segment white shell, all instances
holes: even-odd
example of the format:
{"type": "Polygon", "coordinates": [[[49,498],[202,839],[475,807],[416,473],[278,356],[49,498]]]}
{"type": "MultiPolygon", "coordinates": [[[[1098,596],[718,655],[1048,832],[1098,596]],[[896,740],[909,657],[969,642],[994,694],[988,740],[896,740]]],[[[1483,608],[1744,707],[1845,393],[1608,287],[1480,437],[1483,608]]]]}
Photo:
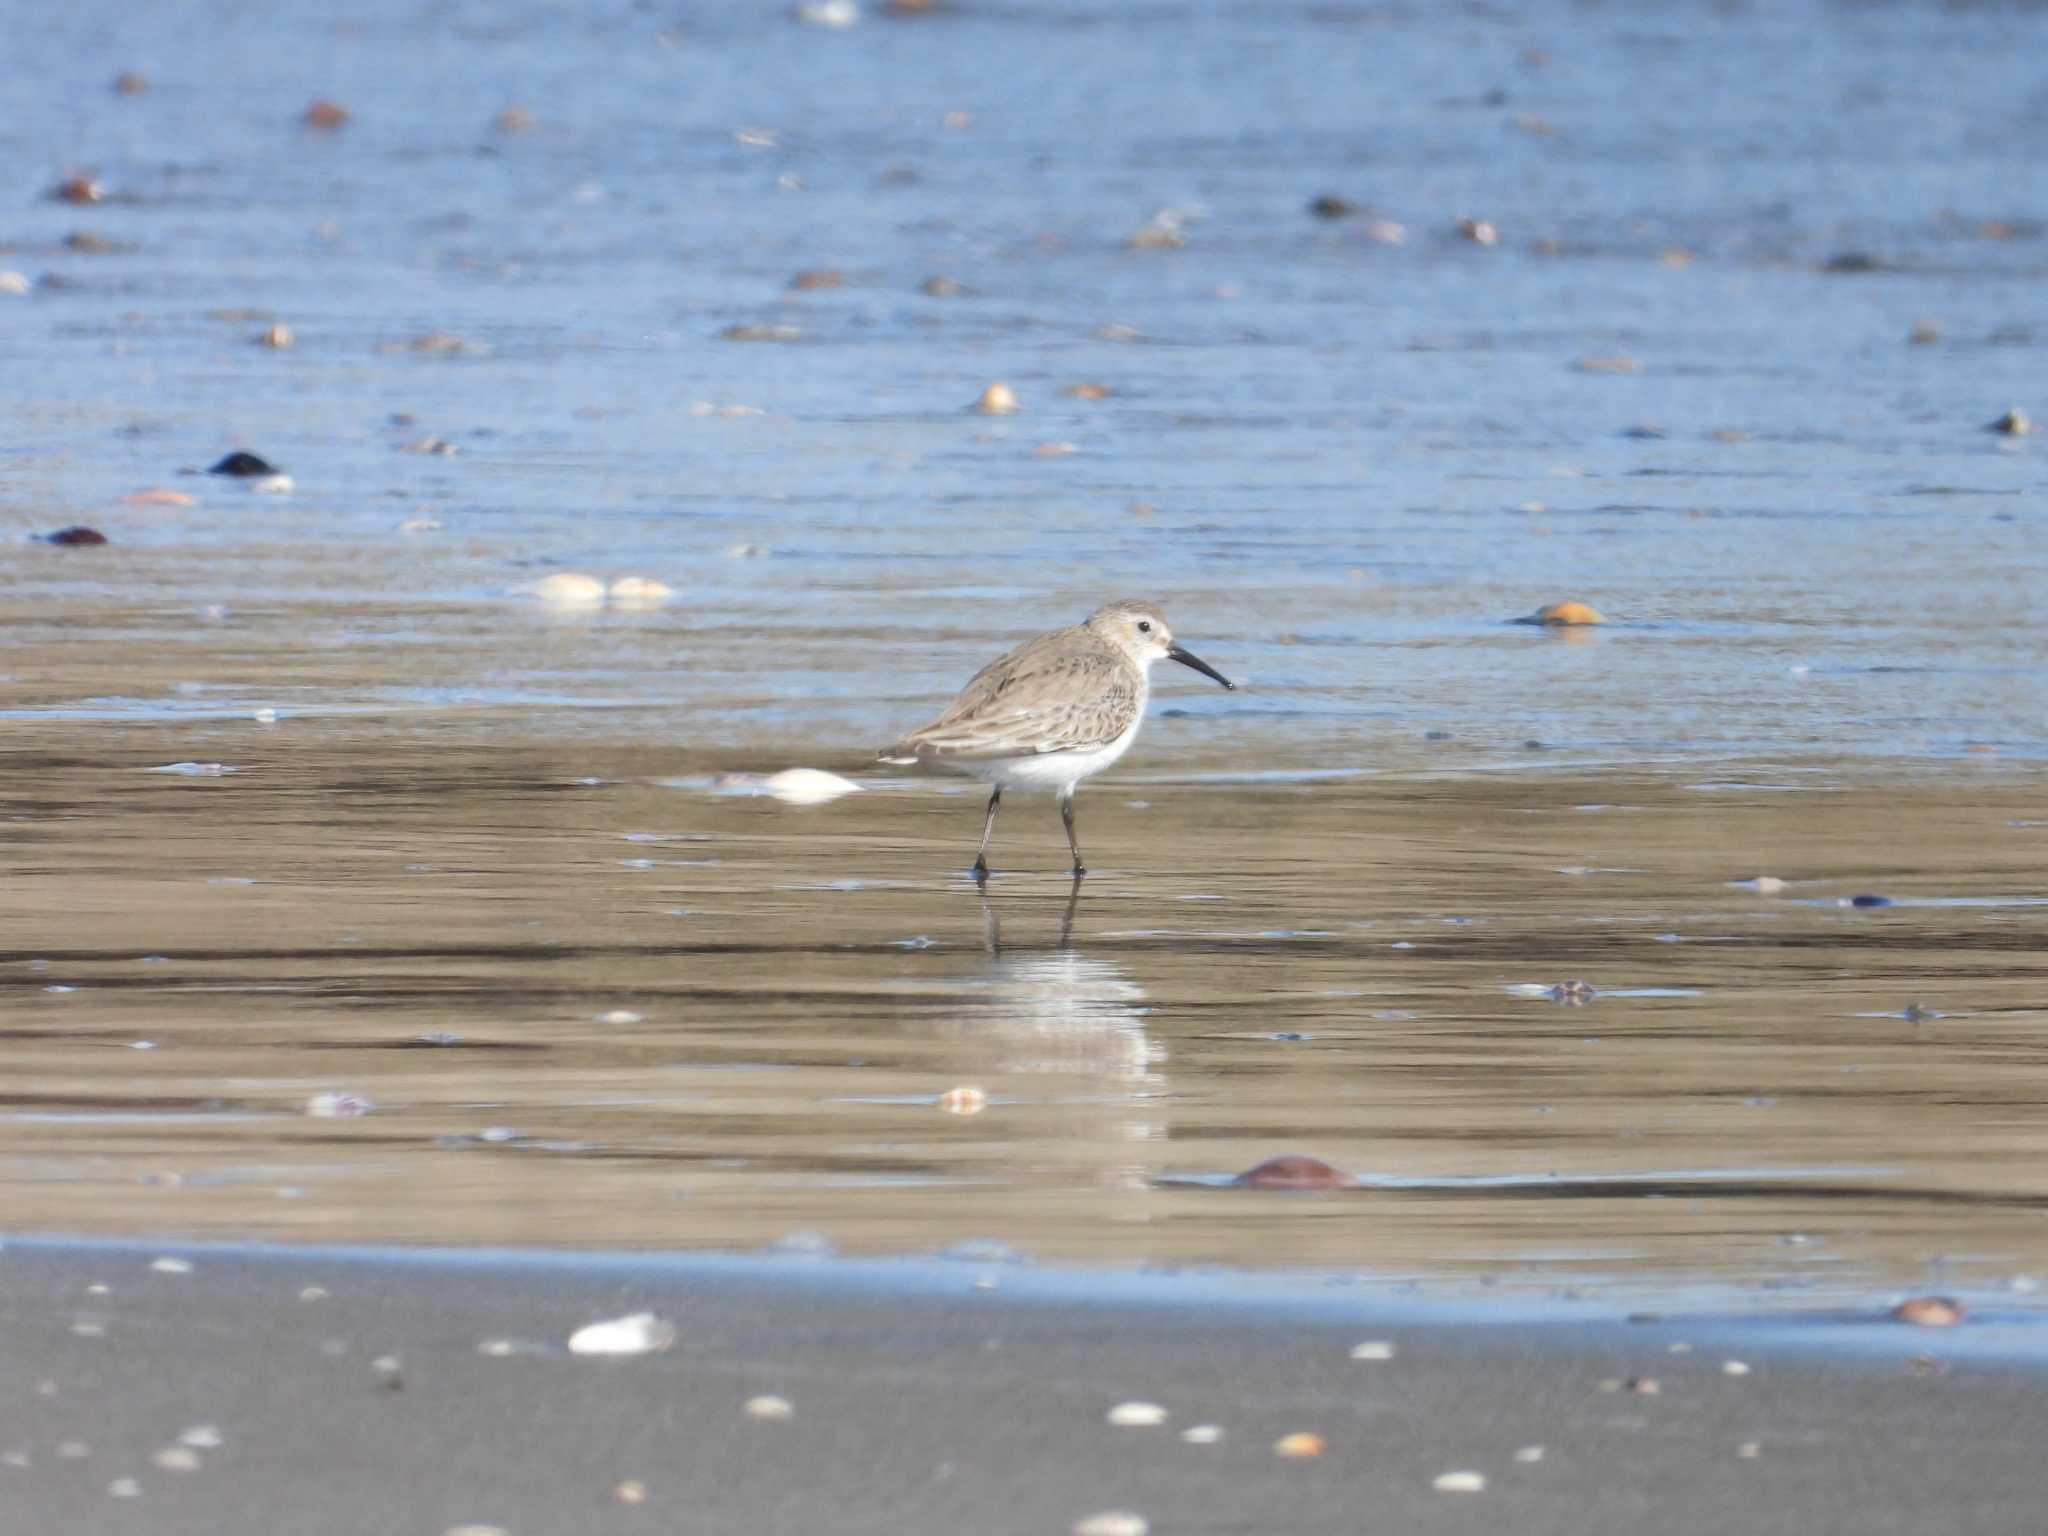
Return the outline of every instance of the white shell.
{"type": "Polygon", "coordinates": [[[661,581],[643,576],[625,576],[614,579],[609,588],[609,596],[613,605],[624,608],[656,607],[674,596],[673,589],[661,581]]]}
{"type": "Polygon", "coordinates": [[[676,1331],[673,1325],[647,1311],[587,1325],[569,1336],[568,1347],[572,1353],[588,1355],[625,1356],[666,1350],[675,1342],[676,1331]]]}
{"type": "Polygon", "coordinates": [[[601,578],[578,572],[559,572],[517,589],[519,593],[536,597],[549,606],[569,608],[600,606],[604,601],[607,589],[601,578]]]}
{"type": "Polygon", "coordinates": [[[798,805],[822,804],[847,794],[860,791],[862,786],[841,776],[825,771],[807,768],[791,768],[767,777],[762,786],[766,793],[783,802],[798,805]]]}

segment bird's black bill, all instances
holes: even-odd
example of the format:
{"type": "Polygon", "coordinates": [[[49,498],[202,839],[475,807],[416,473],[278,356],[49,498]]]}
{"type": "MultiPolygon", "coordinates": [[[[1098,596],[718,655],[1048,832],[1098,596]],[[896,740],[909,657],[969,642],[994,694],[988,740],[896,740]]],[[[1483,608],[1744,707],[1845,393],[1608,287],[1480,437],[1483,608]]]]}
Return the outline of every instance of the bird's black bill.
{"type": "Polygon", "coordinates": [[[1168,646],[1166,654],[1169,659],[1202,673],[1215,680],[1226,690],[1234,690],[1235,685],[1221,673],[1195,655],[1177,645],[1168,646]]]}

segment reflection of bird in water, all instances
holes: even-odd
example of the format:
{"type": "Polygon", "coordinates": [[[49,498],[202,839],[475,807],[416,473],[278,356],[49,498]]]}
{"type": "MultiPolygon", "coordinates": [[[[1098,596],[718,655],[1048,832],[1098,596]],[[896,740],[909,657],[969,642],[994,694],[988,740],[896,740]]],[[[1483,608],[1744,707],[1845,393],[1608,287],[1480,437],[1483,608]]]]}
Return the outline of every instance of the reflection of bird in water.
{"type": "MultiPolygon", "coordinates": [[[[1052,948],[1004,947],[998,905],[983,891],[981,901],[987,959],[980,988],[962,1019],[960,1039],[974,1047],[975,1069],[1011,1079],[986,1082],[990,1095],[1045,1106],[1056,1116],[1057,1134],[1044,1137],[1048,1124],[1041,1114],[1022,1162],[1049,1164],[1074,1181],[1139,1188],[1151,1172],[1129,1153],[1129,1142],[1163,1138],[1164,1050],[1145,1033],[1146,992],[1120,965],[1074,948],[1070,936],[1081,887],[1077,878],[1062,913],[1057,944],[1052,948]]],[[[1013,931],[1024,927],[1023,898],[1007,899],[1013,931]]]]}

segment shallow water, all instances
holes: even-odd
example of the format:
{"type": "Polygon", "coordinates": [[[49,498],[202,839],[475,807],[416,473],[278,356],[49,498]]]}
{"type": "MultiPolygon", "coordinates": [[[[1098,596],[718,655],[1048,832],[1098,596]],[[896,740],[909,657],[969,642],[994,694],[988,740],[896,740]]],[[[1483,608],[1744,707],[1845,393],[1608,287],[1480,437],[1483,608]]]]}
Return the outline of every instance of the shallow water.
{"type": "Polygon", "coordinates": [[[813,810],[658,783],[677,756],[604,743],[572,757],[356,738],[338,749],[253,726],[183,729],[194,753],[235,731],[244,773],[197,779],[72,763],[16,837],[1,905],[14,1083],[0,1115],[0,1172],[17,1225],[425,1241],[745,1247],[793,1239],[876,1253],[994,1243],[1031,1257],[1215,1261],[1546,1279],[1604,1274],[1835,1286],[2005,1279],[2048,1265],[2042,1078],[2030,1045],[2044,1023],[2039,833],[2011,826],[2039,787],[1999,769],[1974,786],[1782,775],[1805,793],[1696,789],[1667,774],[1449,772],[1294,783],[1099,785],[1080,802],[1095,870],[1075,893],[1049,806],[1024,800],[1005,825],[986,897],[958,871],[980,820],[974,798],[885,785],[813,810]],[[1360,1176],[1356,1192],[1307,1197],[1228,1188],[1226,1174],[1298,1149],[1360,1176]],[[335,1091],[369,1101],[359,1118],[310,1117],[308,1100],[335,1091]],[[987,1095],[979,1114],[948,1113],[940,1096],[966,1085],[987,1095]],[[1763,871],[1794,882],[1773,896],[1729,884],[1763,871]],[[1865,892],[1894,897],[1884,909],[1837,904],[1865,892]]]}
{"type": "Polygon", "coordinates": [[[2039,1119],[2048,549],[2037,528],[2043,440],[1982,430],[2039,386],[2047,245],[2032,195],[2046,9],[1922,5],[1480,9],[971,4],[829,32],[770,7],[699,15],[371,2],[349,10],[71,7],[10,30],[0,140],[19,192],[0,258],[34,287],[0,301],[15,426],[1,490],[1,928],[14,1073],[0,1128],[11,1225],[376,1239],[738,1246],[809,1232],[867,1252],[993,1239],[1040,1256],[1875,1283],[2042,1268],[2039,1119]],[[1143,741],[1080,811],[1097,870],[1071,910],[1050,809],[1010,808],[987,906],[959,875],[979,818],[967,787],[895,782],[813,811],[709,791],[717,772],[860,765],[997,650],[1126,589],[1162,597],[1187,643],[1247,686],[1165,678],[1143,741]],[[514,589],[566,569],[658,577],[677,597],[652,611],[552,612],[514,589]],[[1366,1179],[1342,1198],[1254,1196],[1215,1182],[1279,1150],[1314,1151],[1366,1179]],[[295,476],[289,496],[180,473],[240,445],[295,476]],[[1398,246],[1305,212],[1314,194],[1341,193],[1406,227],[1398,246]],[[1568,595],[1610,615],[1597,632],[1504,622],[1568,595]],[[39,194],[89,168],[108,199],[74,208],[39,194]],[[1163,208],[1182,221],[1180,249],[1125,246],[1163,208]],[[113,542],[57,549],[25,537],[82,521],[113,542]],[[320,1091],[367,1096],[361,1119],[304,1116],[320,1091]],[[355,115],[325,136],[296,120],[323,93],[355,115]],[[997,377],[1024,401],[1009,418],[965,409],[997,377]],[[723,340],[731,325],[794,325],[791,342],[723,340]],[[932,1101],[968,1083],[991,1107],[955,1117],[932,1101]],[[123,503],[145,485],[193,494],[187,508],[123,503]],[[1493,220],[1497,247],[1457,238],[1458,217],[1493,220]],[[1796,882],[1768,898],[1727,884],[1760,873],[1796,882]]]}

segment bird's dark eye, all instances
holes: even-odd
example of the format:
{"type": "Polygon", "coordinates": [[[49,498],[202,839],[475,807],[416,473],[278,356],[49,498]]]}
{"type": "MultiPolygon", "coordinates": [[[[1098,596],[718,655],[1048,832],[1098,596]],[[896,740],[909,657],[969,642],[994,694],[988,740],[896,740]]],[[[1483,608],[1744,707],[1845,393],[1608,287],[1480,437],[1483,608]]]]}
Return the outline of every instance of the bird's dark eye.
{"type": "Polygon", "coordinates": [[[1150,633],[1153,627],[1150,622],[1142,620],[1138,622],[1137,628],[1142,633],[1150,633]]]}

